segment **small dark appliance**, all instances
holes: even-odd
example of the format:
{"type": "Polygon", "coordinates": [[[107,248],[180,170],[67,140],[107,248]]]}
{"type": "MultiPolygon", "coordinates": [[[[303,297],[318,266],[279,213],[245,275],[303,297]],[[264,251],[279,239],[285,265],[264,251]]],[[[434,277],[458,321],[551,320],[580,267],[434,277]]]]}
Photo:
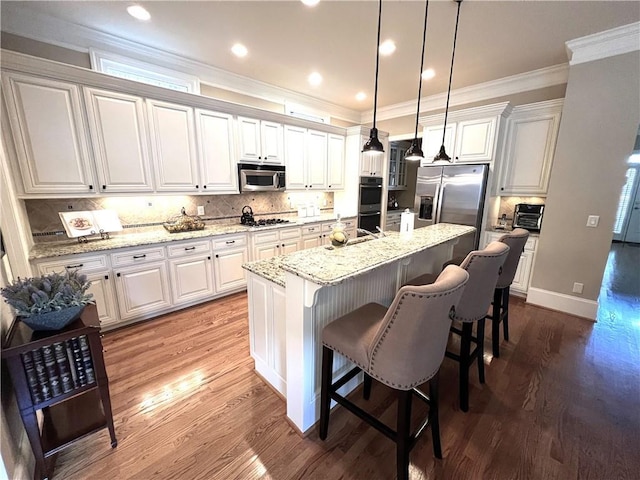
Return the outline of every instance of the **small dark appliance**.
{"type": "Polygon", "coordinates": [[[250,206],[244,206],[242,210],[242,215],[240,219],[242,225],[248,225],[255,222],[252,209],[250,206]]]}
{"type": "Polygon", "coordinates": [[[523,228],[530,231],[539,232],[540,230],[544,208],[544,204],[517,204],[515,208],[513,226],[515,228],[523,228]]]}

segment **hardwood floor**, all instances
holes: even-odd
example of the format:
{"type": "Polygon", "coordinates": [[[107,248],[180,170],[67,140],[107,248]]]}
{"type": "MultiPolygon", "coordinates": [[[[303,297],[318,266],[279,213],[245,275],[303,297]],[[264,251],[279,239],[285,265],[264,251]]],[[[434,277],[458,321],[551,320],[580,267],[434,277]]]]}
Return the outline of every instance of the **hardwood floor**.
{"type": "MultiPolygon", "coordinates": [[[[320,441],[315,430],[305,439],[296,434],[285,419],[285,403],[253,373],[249,349],[246,294],[241,293],[105,335],[103,340],[119,447],[111,450],[106,430],[74,444],[59,455],[53,479],[311,479],[393,479],[395,474],[395,447],[392,442],[340,407],[332,412],[327,442],[320,441]]],[[[445,358],[441,372],[441,431],[444,460],[434,460],[429,432],[423,436],[411,453],[411,479],[636,479],[640,477],[640,321],[638,317],[639,293],[629,299],[631,307],[617,312],[614,291],[609,291],[611,301],[603,302],[598,323],[528,305],[512,296],[510,312],[511,342],[502,342],[499,360],[485,354],[487,384],[479,385],[476,370],[472,368],[469,413],[458,410],[457,364],[445,358]]],[[[370,401],[362,402],[393,426],[396,409],[389,389],[375,382],[370,401]]]]}

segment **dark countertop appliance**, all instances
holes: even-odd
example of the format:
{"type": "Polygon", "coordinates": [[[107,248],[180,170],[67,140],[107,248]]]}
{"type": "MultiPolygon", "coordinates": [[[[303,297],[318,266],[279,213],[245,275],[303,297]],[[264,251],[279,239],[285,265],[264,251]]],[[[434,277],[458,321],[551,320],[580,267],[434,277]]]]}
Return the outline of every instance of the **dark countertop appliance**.
{"type": "Polygon", "coordinates": [[[513,228],[522,228],[534,232],[538,232],[540,231],[544,208],[544,204],[526,204],[517,204],[515,207],[513,224],[513,228]]]}

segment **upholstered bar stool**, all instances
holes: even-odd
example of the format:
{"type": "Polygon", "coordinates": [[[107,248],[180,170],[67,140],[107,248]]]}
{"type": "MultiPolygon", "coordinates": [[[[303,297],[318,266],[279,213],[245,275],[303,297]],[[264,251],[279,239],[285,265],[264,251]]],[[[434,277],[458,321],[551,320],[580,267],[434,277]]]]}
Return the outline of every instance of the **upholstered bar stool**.
{"type": "MultiPolygon", "coordinates": [[[[462,328],[452,326],[450,331],[460,336],[461,340],[459,353],[446,351],[446,356],[459,362],[459,399],[461,411],[468,411],[469,383],[469,370],[473,362],[477,360],[479,381],[485,383],[483,354],[484,348],[484,333],[485,321],[494,290],[503,265],[510,249],[505,243],[497,242],[492,242],[483,250],[470,252],[459,266],[469,273],[469,279],[457,308],[453,320],[461,322],[462,328]],[[476,335],[473,336],[473,323],[476,323],[476,335]],[[471,343],[475,343],[475,349],[471,352],[471,343]]],[[[418,285],[430,282],[434,279],[430,273],[410,280],[407,284],[418,285]]]]}
{"type": "Polygon", "coordinates": [[[327,438],[331,398],[378,430],[396,443],[397,478],[403,480],[408,478],[410,451],[427,426],[431,425],[434,455],[438,458],[442,458],[439,432],[437,375],[444,356],[451,321],[469,275],[460,267],[450,266],[443,271],[432,285],[402,287],[397,293],[389,309],[377,303],[369,303],[335,320],[323,329],[322,336],[323,343],[321,401],[319,436],[323,440],[327,438]],[[364,398],[369,399],[372,378],[395,390],[398,398],[397,417],[397,427],[395,431],[370,414],[341,395],[336,391],[361,371],[365,373],[364,398]],[[415,432],[411,432],[411,405],[413,394],[429,405],[428,417],[415,432]],[[343,355],[356,365],[336,382],[332,381],[334,351],[343,355]],[[429,396],[415,388],[429,381],[429,396]]]}
{"type": "Polygon", "coordinates": [[[492,322],[492,352],[494,357],[499,358],[500,328],[500,323],[503,323],[503,332],[505,341],[509,340],[508,320],[510,287],[514,279],[520,258],[522,252],[529,236],[529,232],[525,229],[517,228],[510,233],[502,236],[498,241],[510,246],[510,250],[496,285],[494,292],[492,314],[487,316],[492,322]]]}

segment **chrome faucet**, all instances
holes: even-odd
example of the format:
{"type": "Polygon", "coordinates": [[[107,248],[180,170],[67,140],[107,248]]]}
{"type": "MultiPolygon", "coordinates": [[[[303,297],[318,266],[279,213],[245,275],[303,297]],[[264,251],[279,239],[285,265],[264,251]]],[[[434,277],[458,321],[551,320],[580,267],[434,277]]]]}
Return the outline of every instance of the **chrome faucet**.
{"type": "Polygon", "coordinates": [[[385,236],[384,232],[379,228],[381,227],[376,227],[379,232],[379,234],[377,235],[373,233],[372,232],[362,228],[357,228],[357,232],[365,234],[370,236],[374,239],[383,238],[381,237],[385,236]]]}

